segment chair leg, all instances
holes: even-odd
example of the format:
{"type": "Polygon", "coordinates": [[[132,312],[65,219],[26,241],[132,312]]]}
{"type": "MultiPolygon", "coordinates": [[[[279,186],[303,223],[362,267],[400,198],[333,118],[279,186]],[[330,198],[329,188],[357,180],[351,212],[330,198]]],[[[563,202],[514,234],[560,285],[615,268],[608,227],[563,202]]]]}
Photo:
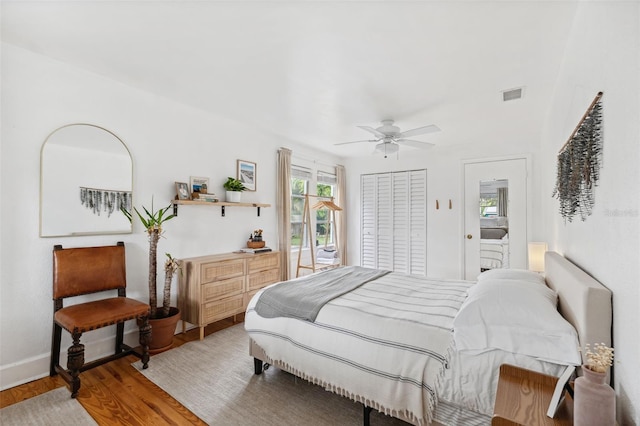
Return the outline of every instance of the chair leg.
{"type": "Polygon", "coordinates": [[[50,363],[50,376],[54,376],[58,373],[55,368],[60,362],[61,337],[62,329],[59,325],[54,322],[53,324],[52,333],[51,356],[50,363]]]}
{"type": "Polygon", "coordinates": [[[149,317],[145,315],[141,320],[139,328],[139,342],[142,348],[142,352],[141,361],[143,365],[142,368],[144,369],[148,368],[149,356],[149,344],[151,341],[152,333],[152,329],[149,323],[149,317]]]}
{"type": "Polygon", "coordinates": [[[123,351],[124,335],[124,322],[121,322],[116,325],[116,331],[117,329],[116,335],[115,350],[114,354],[118,354],[122,352],[123,351]]]}
{"type": "Polygon", "coordinates": [[[84,345],[80,344],[80,338],[83,333],[73,332],[72,335],[73,344],[68,348],[68,355],[67,368],[71,377],[70,385],[71,389],[71,397],[75,398],[78,394],[80,387],[80,377],[79,379],[80,370],[84,364],[84,345]]]}

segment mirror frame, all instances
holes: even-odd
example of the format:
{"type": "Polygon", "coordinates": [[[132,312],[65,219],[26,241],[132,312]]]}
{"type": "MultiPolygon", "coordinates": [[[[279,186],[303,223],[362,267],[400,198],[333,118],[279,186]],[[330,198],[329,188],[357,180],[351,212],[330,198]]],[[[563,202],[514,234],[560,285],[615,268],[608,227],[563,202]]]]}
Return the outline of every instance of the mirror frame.
{"type": "Polygon", "coordinates": [[[131,166],[131,180],[130,185],[131,197],[133,197],[133,186],[134,178],[133,157],[130,150],[121,138],[111,131],[101,126],[88,123],[73,123],[61,126],[52,131],[45,139],[41,147],[40,154],[40,188],[39,199],[40,203],[39,208],[39,238],[66,237],[96,235],[132,234],[133,230],[132,224],[127,229],[111,231],[99,230],[95,231],[63,233],[57,232],[52,232],[43,236],[43,218],[45,214],[43,206],[44,196],[44,155],[47,144],[56,133],[66,128],[77,126],[85,126],[92,127],[110,134],[114,139],[120,143],[128,155],[131,166]]]}

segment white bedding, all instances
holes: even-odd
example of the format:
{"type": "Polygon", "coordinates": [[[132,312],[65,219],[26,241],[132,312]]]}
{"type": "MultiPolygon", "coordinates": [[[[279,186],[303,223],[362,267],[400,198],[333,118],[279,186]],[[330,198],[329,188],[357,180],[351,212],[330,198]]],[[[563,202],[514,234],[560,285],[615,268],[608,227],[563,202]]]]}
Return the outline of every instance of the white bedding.
{"type": "Polygon", "coordinates": [[[390,273],[330,302],[320,310],[315,323],[287,318],[262,318],[253,310],[260,292],[250,301],[245,318],[245,327],[250,336],[268,355],[270,362],[278,361],[295,374],[339,394],[363,403],[389,415],[403,416],[416,424],[427,424],[431,419],[436,400],[435,384],[439,375],[445,373],[453,319],[465,298],[467,290],[473,283],[468,281],[448,280],[436,280],[390,273]]]}
{"type": "Polygon", "coordinates": [[[509,242],[508,237],[501,239],[480,239],[480,265],[481,269],[502,269],[509,268],[509,242]]]}
{"type": "Polygon", "coordinates": [[[532,370],[557,377],[562,373],[566,366],[538,360],[532,357],[499,350],[473,351],[457,351],[453,341],[450,350],[451,354],[449,364],[443,375],[438,378],[437,389],[439,401],[435,413],[435,419],[445,425],[455,425],[488,424],[492,415],[494,406],[500,367],[503,363],[520,366],[532,370]],[[484,420],[482,416],[476,417],[477,423],[473,423],[471,418],[461,418],[457,416],[469,416],[469,411],[485,415],[484,420]],[[455,408],[459,409],[457,413],[455,408]]]}
{"type": "MultiPolygon", "coordinates": [[[[469,350],[459,351],[451,337],[450,330],[461,304],[446,306],[437,323],[449,333],[436,333],[436,340],[425,337],[429,332],[413,321],[414,311],[420,312],[415,294],[397,307],[383,295],[358,305],[355,300],[340,301],[336,299],[320,311],[317,324],[282,318],[260,319],[253,309],[258,294],[249,304],[245,325],[252,338],[264,351],[252,349],[261,360],[273,363],[315,383],[324,385],[330,390],[384,412],[418,424],[427,422],[434,392],[438,398],[432,418],[440,424],[470,426],[490,423],[496,393],[499,368],[504,362],[547,374],[558,376],[565,366],[528,356],[495,349],[469,350]],[[432,346],[427,341],[435,341],[438,362],[425,366],[422,398],[416,398],[407,386],[398,386],[394,389],[377,389],[381,371],[372,367],[362,368],[364,361],[399,366],[401,372],[395,374],[408,380],[416,372],[415,359],[410,350],[405,350],[402,356],[397,356],[386,343],[386,339],[405,343],[418,352],[432,346]],[[362,309],[382,304],[389,315],[363,314],[362,309]],[[356,333],[351,335],[340,331],[342,327],[331,324],[339,320],[356,333]],[[449,342],[445,356],[441,355],[446,334],[449,342]],[[316,335],[315,328],[322,332],[316,335]],[[347,380],[340,380],[343,374],[347,380]]],[[[611,308],[611,293],[592,278],[558,254],[549,252],[545,256],[547,267],[546,283],[558,294],[559,310],[577,331],[581,342],[603,342],[610,346],[611,308]]],[[[545,285],[544,281],[531,271],[496,269],[480,275],[478,285],[497,279],[502,282],[516,280],[522,285],[545,285]]],[[[391,273],[382,279],[392,279],[409,288],[427,283],[436,291],[447,286],[460,286],[461,290],[471,288],[473,282],[450,280],[430,280],[391,273]]],[[[521,309],[535,309],[530,301],[532,295],[522,295],[526,304],[515,306],[496,306],[504,311],[505,324],[517,324],[513,317],[533,318],[535,314],[521,309]]],[[[489,283],[501,295],[501,285],[489,283]]],[[[368,289],[356,298],[367,299],[368,289]]],[[[542,331],[553,325],[544,321],[542,331]]],[[[467,299],[463,306],[473,306],[467,299]]],[[[546,313],[541,320],[550,316],[546,313]]]]}

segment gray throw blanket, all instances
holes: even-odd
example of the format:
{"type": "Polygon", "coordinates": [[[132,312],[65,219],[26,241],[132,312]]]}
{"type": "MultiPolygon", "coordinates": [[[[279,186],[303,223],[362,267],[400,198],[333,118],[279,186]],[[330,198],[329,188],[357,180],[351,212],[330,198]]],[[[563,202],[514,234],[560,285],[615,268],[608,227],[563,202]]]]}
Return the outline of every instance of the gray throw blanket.
{"type": "Polygon", "coordinates": [[[255,311],[263,318],[289,317],[314,322],[321,308],[329,301],[359,287],[365,283],[385,275],[390,272],[356,266],[347,266],[333,269],[284,282],[265,289],[259,298],[255,306],[255,311]]]}

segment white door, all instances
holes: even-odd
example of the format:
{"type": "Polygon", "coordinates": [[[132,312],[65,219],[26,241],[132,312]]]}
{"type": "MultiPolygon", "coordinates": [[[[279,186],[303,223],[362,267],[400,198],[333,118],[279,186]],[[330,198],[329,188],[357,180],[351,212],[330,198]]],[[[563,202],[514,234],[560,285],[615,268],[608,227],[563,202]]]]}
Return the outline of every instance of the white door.
{"type": "MultiPolygon", "coordinates": [[[[527,224],[528,220],[527,191],[527,158],[510,159],[481,162],[467,162],[464,166],[464,198],[465,202],[464,215],[464,279],[475,280],[481,270],[481,234],[480,230],[481,214],[481,185],[488,185],[493,181],[505,181],[508,188],[507,208],[508,212],[508,232],[506,238],[501,246],[497,236],[492,241],[482,240],[483,247],[490,247],[490,243],[500,245],[500,249],[506,250],[503,265],[513,268],[527,269],[527,224]]],[[[497,215],[493,209],[483,218],[483,222],[497,215]]],[[[505,267],[500,265],[502,261],[497,259],[494,267],[505,267]]],[[[490,210],[484,207],[483,212],[490,210]]]]}
{"type": "Polygon", "coordinates": [[[367,175],[361,176],[361,265],[365,267],[377,268],[418,275],[426,275],[426,170],[417,170],[367,175]]]}

